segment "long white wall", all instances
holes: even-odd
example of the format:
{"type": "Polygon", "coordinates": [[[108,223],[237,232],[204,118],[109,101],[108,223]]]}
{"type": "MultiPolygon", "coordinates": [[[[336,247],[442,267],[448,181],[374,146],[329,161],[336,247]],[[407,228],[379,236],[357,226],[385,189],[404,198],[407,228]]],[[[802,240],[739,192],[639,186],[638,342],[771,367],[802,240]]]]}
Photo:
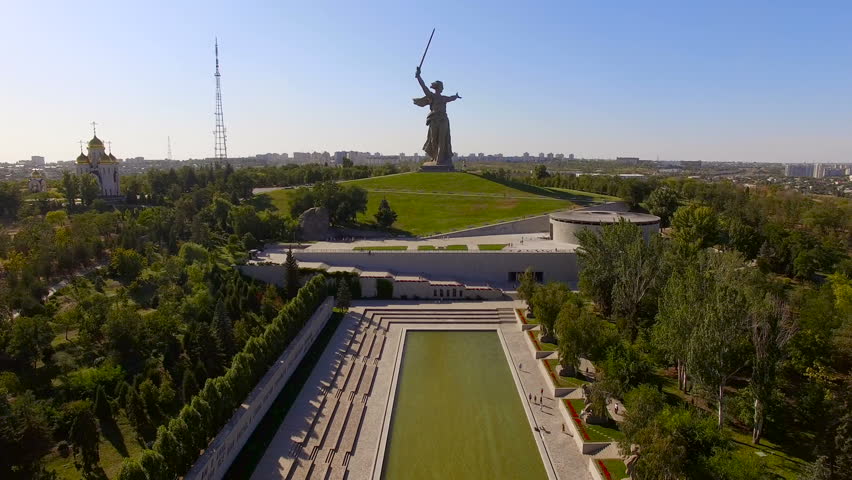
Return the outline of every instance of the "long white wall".
{"type": "Polygon", "coordinates": [[[421,275],[432,280],[455,280],[480,284],[503,285],[509,283],[509,272],[522,272],[531,267],[538,272],[542,272],[544,281],[560,281],[575,286],[578,280],[577,256],[574,252],[534,251],[513,252],[501,251],[374,251],[370,252],[352,251],[315,251],[306,250],[292,252],[300,262],[321,262],[333,266],[356,267],[364,271],[388,271],[399,274],[421,275]]]}
{"type": "Polygon", "coordinates": [[[319,307],[301,330],[252,391],[193,466],[189,473],[184,478],[188,480],[218,480],[222,478],[254,430],[295,370],[326,324],[331,315],[334,303],[332,297],[328,297],[319,307]]]}

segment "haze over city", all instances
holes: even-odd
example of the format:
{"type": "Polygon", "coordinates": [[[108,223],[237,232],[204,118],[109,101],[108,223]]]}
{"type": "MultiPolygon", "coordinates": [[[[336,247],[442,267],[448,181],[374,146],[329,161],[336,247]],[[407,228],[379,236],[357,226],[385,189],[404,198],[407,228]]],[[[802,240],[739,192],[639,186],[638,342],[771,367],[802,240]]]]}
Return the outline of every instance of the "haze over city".
{"type": "Polygon", "coordinates": [[[231,158],[269,152],[357,150],[393,154],[423,152],[423,112],[410,101],[421,93],[413,75],[432,27],[438,29],[423,67],[424,81],[443,80],[447,96],[458,92],[464,99],[450,106],[455,152],[518,153],[558,152],[593,158],[634,157],[709,161],[848,162],[852,156],[852,68],[849,63],[848,25],[852,19],[852,4],[826,1],[817,7],[775,2],[716,2],[701,7],[664,1],[648,6],[548,2],[531,6],[514,2],[458,3],[326,2],[228,4],[215,2],[117,4],[109,2],[10,2],[5,5],[0,38],[6,52],[0,85],[5,97],[0,118],[0,162],[12,162],[40,154],[50,161],[71,160],[79,153],[77,141],[91,138],[91,121],[98,121],[98,136],[110,141],[117,157],[165,158],[169,135],[174,159],[201,158],[213,156],[214,36],[219,39],[224,115],[231,158]]]}

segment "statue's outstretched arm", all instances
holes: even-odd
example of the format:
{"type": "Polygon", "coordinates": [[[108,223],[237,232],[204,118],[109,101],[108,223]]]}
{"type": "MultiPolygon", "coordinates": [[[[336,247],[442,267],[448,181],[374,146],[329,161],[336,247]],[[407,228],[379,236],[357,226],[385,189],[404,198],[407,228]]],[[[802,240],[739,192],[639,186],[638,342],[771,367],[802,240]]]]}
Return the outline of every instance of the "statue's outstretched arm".
{"type": "Polygon", "coordinates": [[[418,81],[425,95],[430,97],[432,96],[432,92],[430,92],[428,88],[425,84],[420,75],[420,71],[419,66],[416,72],[416,78],[418,81]]]}

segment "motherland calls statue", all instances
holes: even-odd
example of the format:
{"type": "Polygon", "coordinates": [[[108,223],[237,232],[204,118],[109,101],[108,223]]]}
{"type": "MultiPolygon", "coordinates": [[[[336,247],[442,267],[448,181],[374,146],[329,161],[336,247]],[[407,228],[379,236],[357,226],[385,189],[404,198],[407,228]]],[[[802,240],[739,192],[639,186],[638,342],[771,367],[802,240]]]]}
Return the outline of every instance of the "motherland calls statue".
{"type": "Polygon", "coordinates": [[[423,149],[432,160],[424,164],[421,170],[426,171],[453,171],[452,159],[453,155],[449,122],[446,112],[446,104],[461,98],[457,93],[452,96],[443,96],[443,83],[439,81],[432,82],[430,86],[435,92],[429,90],[421,77],[421,68],[433,36],[430,36],[429,42],[424,53],[419,66],[417,67],[415,76],[426,96],[413,99],[414,103],[421,107],[430,106],[430,113],[427,117],[428,134],[423,149]]]}
{"type": "Polygon", "coordinates": [[[435,93],[429,91],[420,75],[420,68],[418,67],[415,75],[425,95],[424,97],[413,99],[414,103],[419,106],[430,106],[430,112],[427,118],[428,133],[423,149],[431,159],[425,166],[436,166],[452,170],[452,161],[453,153],[451,143],[450,125],[446,110],[446,104],[461,98],[457,93],[452,96],[442,96],[443,84],[440,80],[433,82],[430,86],[435,93]]]}

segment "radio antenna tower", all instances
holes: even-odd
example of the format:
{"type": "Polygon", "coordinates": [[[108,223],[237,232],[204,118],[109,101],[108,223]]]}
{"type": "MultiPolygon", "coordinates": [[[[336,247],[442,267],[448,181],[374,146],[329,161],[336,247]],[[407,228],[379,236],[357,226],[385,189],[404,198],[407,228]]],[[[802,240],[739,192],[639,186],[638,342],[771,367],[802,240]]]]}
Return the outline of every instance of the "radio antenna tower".
{"type": "Polygon", "coordinates": [[[170,140],[170,136],[168,136],[167,139],[167,155],[166,159],[168,160],[172,160],[172,153],[170,140]]]}
{"type": "Polygon", "coordinates": [[[215,59],[216,67],[215,71],[216,89],[216,105],[215,116],[214,145],[214,158],[225,160],[227,159],[226,132],[224,125],[222,103],[220,80],[221,75],[219,70],[218,51],[218,39],[215,40],[215,59]]]}

